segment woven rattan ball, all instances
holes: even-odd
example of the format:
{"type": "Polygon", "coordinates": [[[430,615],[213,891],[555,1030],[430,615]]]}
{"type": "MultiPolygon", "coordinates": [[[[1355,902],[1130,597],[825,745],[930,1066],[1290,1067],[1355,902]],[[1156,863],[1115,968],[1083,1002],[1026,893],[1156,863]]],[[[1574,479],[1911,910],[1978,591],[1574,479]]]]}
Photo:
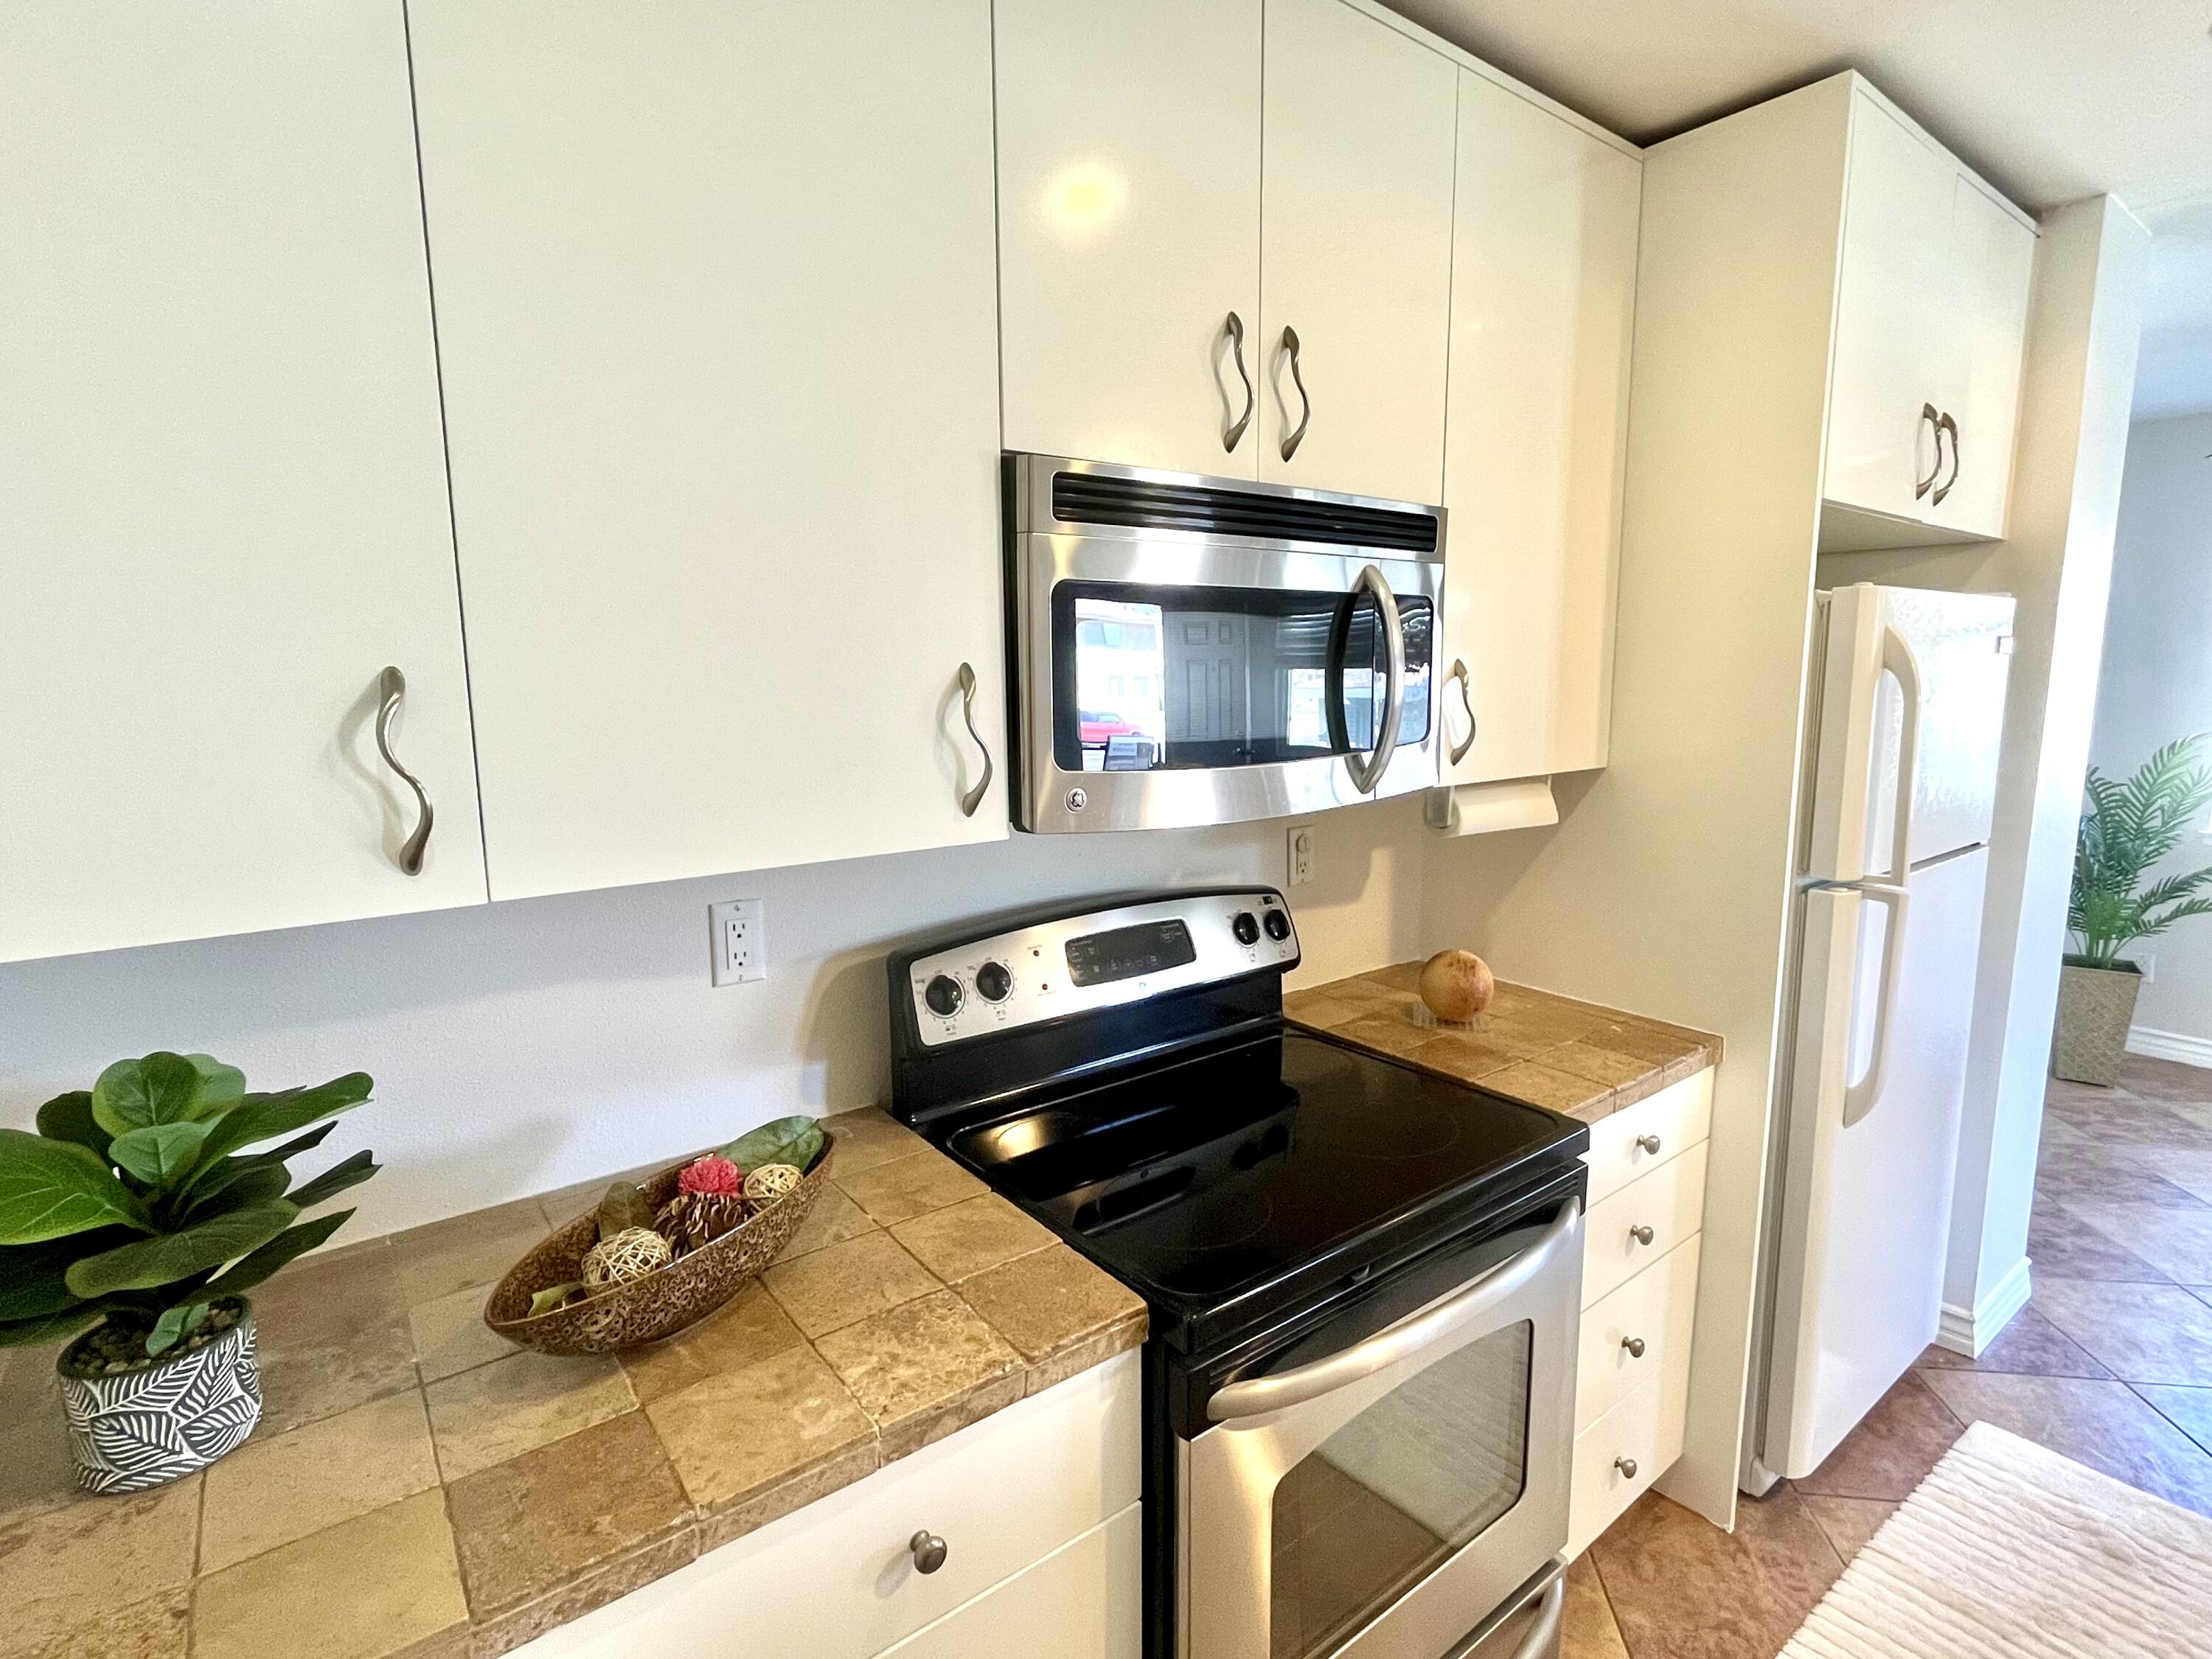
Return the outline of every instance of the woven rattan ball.
{"type": "Polygon", "coordinates": [[[803,1177],[799,1169],[787,1164],[771,1164],[760,1166],[745,1176],[743,1195],[751,1203],[763,1207],[774,1203],[797,1188],[803,1177]]]}
{"type": "Polygon", "coordinates": [[[635,1227],[623,1230],[594,1245],[583,1257],[580,1272],[587,1290],[597,1291],[640,1278],[669,1264],[673,1254],[668,1241],[650,1229],[635,1227]]]}

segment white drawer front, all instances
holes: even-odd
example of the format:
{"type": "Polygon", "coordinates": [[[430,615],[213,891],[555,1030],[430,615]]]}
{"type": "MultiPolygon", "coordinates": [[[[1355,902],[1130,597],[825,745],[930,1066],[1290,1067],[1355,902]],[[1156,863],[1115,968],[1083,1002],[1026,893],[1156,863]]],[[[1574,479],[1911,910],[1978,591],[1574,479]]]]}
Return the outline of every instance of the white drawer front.
{"type": "Polygon", "coordinates": [[[1577,1372],[1577,1430],[1578,1433],[1643,1383],[1670,1370],[1678,1358],[1686,1359],[1695,1314],[1700,1235],[1695,1234],[1589,1308],[1583,1314],[1577,1372]]]}
{"type": "Polygon", "coordinates": [[[1583,1306],[1590,1307],[1698,1231],[1701,1224],[1707,1145],[1701,1140],[1680,1157],[1669,1160],[1589,1208],[1586,1219],[1583,1306]]]}
{"type": "Polygon", "coordinates": [[[882,1659],[1032,1659],[1048,1654],[1054,1659],[1139,1659],[1141,1650],[1141,1505],[1133,1504],[1107,1522],[896,1645],[882,1659]]]}
{"type": "Polygon", "coordinates": [[[1715,1072],[1711,1066],[1590,1126],[1590,1146],[1584,1157],[1589,1170],[1589,1201],[1592,1206],[1708,1137],[1715,1072]]]}
{"type": "Polygon", "coordinates": [[[1578,1554],[1658,1478],[1665,1463],[1660,1453],[1662,1389],[1656,1376],[1632,1392],[1577,1437],[1574,1457],[1567,1550],[1570,1559],[1578,1554]]]}
{"type": "Polygon", "coordinates": [[[1140,1497],[1140,1390],[1137,1354],[1128,1353],[1014,1406],[704,1557],[672,1574],[539,1639],[522,1650],[535,1659],[723,1659],[740,1650],[775,1652],[778,1659],[869,1659],[1093,1529],[1140,1497]],[[947,1540],[947,1559],[936,1573],[921,1576],[913,1567],[908,1540],[924,1528],[947,1540]]]}

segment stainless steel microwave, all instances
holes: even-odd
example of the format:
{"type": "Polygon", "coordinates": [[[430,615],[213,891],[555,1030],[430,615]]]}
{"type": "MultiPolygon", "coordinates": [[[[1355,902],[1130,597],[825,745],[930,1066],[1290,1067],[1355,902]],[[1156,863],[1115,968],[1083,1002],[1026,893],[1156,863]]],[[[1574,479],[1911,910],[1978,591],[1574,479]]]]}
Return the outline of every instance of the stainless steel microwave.
{"type": "Polygon", "coordinates": [[[1431,787],[1437,782],[1438,721],[1433,717],[1436,643],[1443,595],[1444,509],[1295,488],[1030,454],[1008,454],[1004,464],[1016,822],[1034,833],[1204,825],[1306,813],[1431,787]]]}

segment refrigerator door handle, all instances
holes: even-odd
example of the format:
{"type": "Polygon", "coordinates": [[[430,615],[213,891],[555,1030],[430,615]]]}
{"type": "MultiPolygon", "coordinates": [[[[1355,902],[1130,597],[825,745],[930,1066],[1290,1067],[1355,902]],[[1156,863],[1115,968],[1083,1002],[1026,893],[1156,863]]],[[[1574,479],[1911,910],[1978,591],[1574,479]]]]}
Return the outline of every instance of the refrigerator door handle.
{"type": "Polygon", "coordinates": [[[1912,808],[1917,795],[1919,738],[1923,687],[1916,656],[1907,638],[1894,625],[1884,623],[1881,666],[1895,676],[1900,688],[1902,708],[1892,849],[1887,879],[1893,883],[1904,884],[1910,873],[1912,808]]]}
{"type": "MultiPolygon", "coordinates": [[[[1856,1083],[1847,1083],[1843,1103],[1842,1124],[1847,1129],[1866,1118],[1879,1097],[1887,1068],[1892,1016],[1903,962],[1910,895],[1902,884],[1864,883],[1852,890],[1888,910],[1882,967],[1877,994],[1870,1056],[1866,1074],[1856,1083]]],[[[1899,817],[1905,811],[1900,799],[1899,817]]]]}

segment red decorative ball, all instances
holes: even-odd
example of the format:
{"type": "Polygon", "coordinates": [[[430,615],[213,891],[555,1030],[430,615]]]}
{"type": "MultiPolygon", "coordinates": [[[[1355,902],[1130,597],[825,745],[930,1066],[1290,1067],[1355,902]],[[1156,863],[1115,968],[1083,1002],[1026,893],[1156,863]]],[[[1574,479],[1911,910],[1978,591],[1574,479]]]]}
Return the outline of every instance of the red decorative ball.
{"type": "Polygon", "coordinates": [[[744,1174],[733,1162],[715,1153],[704,1155],[681,1170],[678,1176],[678,1194],[732,1196],[742,1194],[744,1174]]]}

